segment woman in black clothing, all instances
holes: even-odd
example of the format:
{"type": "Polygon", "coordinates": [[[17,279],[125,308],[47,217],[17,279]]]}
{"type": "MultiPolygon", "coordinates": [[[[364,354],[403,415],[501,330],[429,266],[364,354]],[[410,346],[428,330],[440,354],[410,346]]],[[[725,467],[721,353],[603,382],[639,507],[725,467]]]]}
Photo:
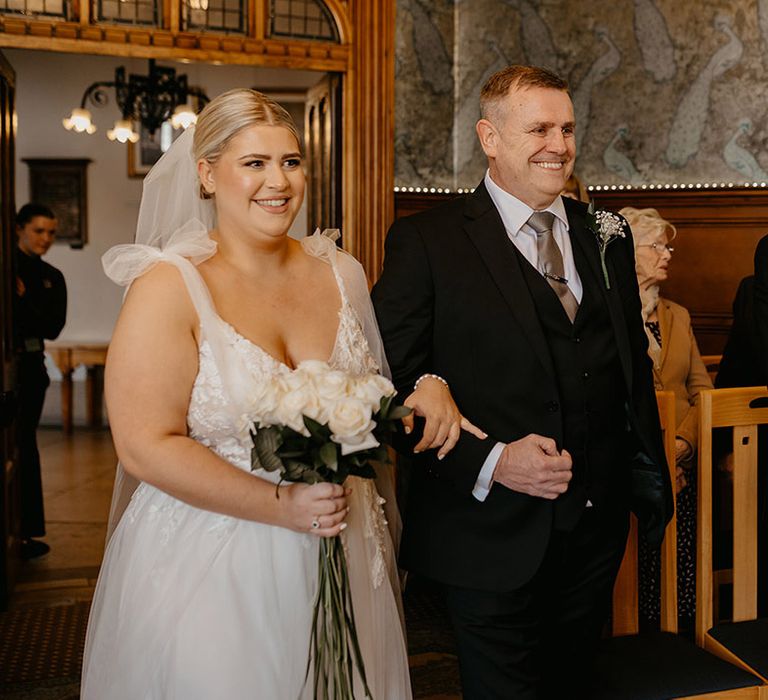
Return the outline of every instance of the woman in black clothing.
{"type": "Polygon", "coordinates": [[[16,290],[14,310],[14,332],[18,365],[18,394],[17,435],[21,499],[21,557],[28,559],[47,554],[49,545],[33,538],[45,536],[45,524],[40,464],[36,434],[49,381],[44,361],[44,340],[57,338],[65,323],[67,296],[65,281],[60,271],[41,259],[53,243],[56,232],[56,217],[49,208],[38,204],[27,204],[20,209],[15,220],[18,242],[16,261],[16,290]]]}

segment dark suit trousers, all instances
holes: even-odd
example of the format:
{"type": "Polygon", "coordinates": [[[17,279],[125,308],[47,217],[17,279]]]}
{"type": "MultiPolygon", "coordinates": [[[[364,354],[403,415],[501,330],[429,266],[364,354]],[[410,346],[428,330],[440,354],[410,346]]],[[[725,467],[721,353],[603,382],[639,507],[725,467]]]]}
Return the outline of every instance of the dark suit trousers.
{"type": "Polygon", "coordinates": [[[40,460],[37,442],[37,430],[43,406],[46,390],[50,382],[45,368],[43,353],[26,353],[19,356],[19,394],[17,424],[17,439],[19,459],[19,476],[21,499],[21,537],[26,538],[45,536],[45,524],[40,460]]]}
{"type": "Polygon", "coordinates": [[[609,612],[612,588],[624,551],[628,530],[628,512],[587,508],[573,531],[553,531],[542,565],[531,581],[515,591],[499,593],[444,586],[445,594],[457,639],[464,700],[541,700],[553,698],[586,699],[594,651],[609,612]]]}

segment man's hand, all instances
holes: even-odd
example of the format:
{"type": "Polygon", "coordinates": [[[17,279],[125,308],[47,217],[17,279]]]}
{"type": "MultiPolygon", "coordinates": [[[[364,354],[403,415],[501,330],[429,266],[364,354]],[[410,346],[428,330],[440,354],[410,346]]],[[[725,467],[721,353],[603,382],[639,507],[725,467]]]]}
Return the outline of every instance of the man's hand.
{"type": "Polygon", "coordinates": [[[554,499],[566,491],[572,476],[572,458],[566,450],[558,453],[555,441],[550,438],[534,434],[530,434],[520,440],[507,444],[500,457],[493,475],[493,480],[510,489],[533,496],[549,499],[554,499]]]}
{"type": "Polygon", "coordinates": [[[17,276],[16,279],[16,290],[17,296],[21,297],[25,295],[26,289],[25,285],[21,278],[17,276]]]}

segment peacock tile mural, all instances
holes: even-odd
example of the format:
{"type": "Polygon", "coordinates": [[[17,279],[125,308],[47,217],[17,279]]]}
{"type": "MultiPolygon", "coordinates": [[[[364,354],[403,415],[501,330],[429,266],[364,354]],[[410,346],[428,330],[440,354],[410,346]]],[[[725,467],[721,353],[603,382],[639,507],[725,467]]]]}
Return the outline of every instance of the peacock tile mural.
{"type": "Polygon", "coordinates": [[[577,123],[578,173],[585,182],[596,185],[630,185],[708,182],[768,182],[768,0],[547,0],[398,0],[396,42],[396,184],[401,186],[472,187],[482,179],[486,164],[474,133],[480,88],[489,75],[512,62],[547,66],[569,80],[577,123]]]}

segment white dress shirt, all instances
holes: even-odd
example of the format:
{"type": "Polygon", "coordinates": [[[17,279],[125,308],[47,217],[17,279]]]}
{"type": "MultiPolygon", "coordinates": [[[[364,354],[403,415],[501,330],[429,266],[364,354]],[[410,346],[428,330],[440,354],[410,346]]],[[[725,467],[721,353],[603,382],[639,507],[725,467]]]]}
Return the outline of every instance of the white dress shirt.
{"type": "MultiPolygon", "coordinates": [[[[538,270],[538,254],[536,232],[526,223],[535,210],[498,186],[487,171],[484,180],[485,185],[499,213],[510,240],[531,265],[538,270]]],[[[554,213],[553,236],[562,254],[564,266],[564,276],[567,281],[567,285],[580,304],[583,294],[583,287],[575,265],[571,243],[567,218],[561,196],[558,196],[545,210],[554,213]]],[[[484,501],[490,491],[493,474],[506,443],[497,442],[488,455],[480,471],[473,490],[473,496],[480,501],[484,501]]]]}

